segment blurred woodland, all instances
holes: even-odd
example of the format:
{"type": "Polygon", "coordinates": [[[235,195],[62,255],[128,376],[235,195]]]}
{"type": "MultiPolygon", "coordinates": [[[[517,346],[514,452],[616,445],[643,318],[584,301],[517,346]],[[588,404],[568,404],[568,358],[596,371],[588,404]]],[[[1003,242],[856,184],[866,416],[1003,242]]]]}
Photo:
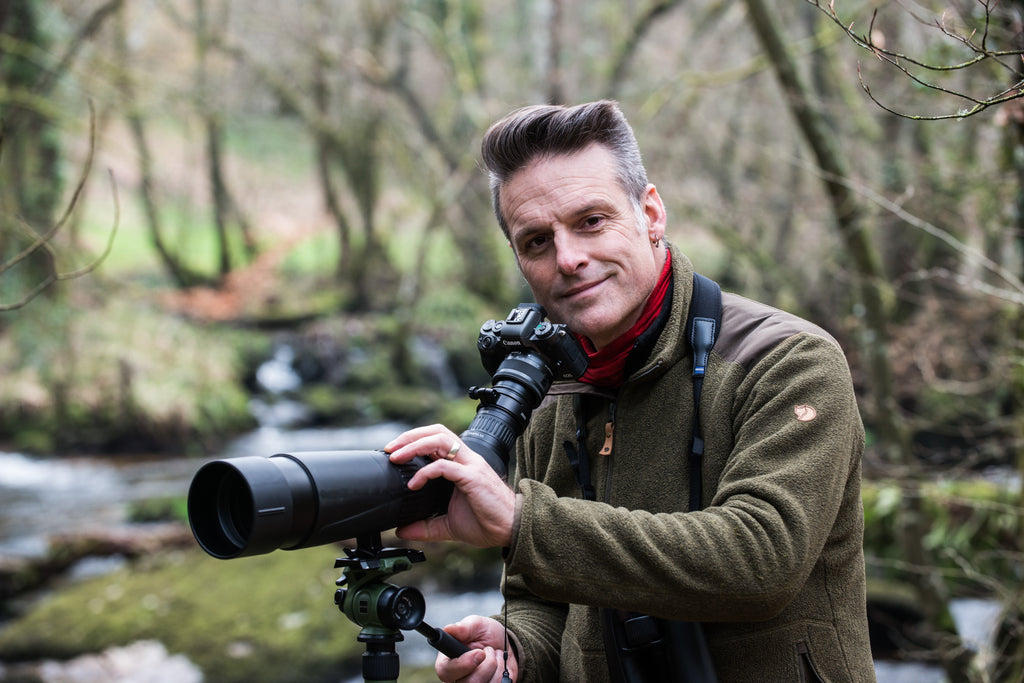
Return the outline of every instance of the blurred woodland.
{"type": "MultiPolygon", "coordinates": [[[[724,288],[805,316],[834,333],[848,353],[869,435],[866,476],[900,483],[895,542],[931,626],[954,644],[937,648],[952,681],[978,680],[969,650],[958,646],[949,619],[950,569],[940,570],[942,549],[926,541],[934,527],[920,491],[935,475],[956,479],[994,467],[1009,471],[1017,492],[997,505],[1010,520],[1005,551],[1013,581],[988,582],[966,557],[945,558],[954,570],[1021,611],[1021,472],[1024,468],[1024,18],[1022,0],[731,2],[716,0],[312,0],[300,3],[271,0],[0,0],[0,346],[0,367],[11,380],[0,393],[0,416],[8,433],[29,407],[58,413],[69,405],[91,346],[65,333],[84,310],[101,319],[113,301],[136,302],[109,330],[146,312],[209,328],[283,329],[326,317],[388,319],[398,340],[457,321],[467,335],[449,343],[472,347],[474,325],[527,297],[491,212],[486,179],[478,165],[479,139],[490,122],[522,104],[616,98],[634,126],[650,177],[669,209],[669,238],[724,288]]],[[[143,370],[126,350],[111,356],[107,393],[125,398],[143,370]]],[[[990,680],[1021,680],[1021,621],[1006,619],[1009,668],[990,680]]]]}

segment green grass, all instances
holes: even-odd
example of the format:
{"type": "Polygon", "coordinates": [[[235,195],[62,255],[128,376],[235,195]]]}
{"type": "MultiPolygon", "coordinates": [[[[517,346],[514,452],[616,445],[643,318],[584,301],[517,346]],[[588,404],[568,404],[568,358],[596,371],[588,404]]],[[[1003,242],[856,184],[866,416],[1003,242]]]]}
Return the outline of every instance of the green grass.
{"type": "Polygon", "coordinates": [[[282,269],[285,273],[290,274],[307,276],[313,274],[333,274],[337,267],[339,247],[339,239],[334,231],[314,235],[300,242],[289,251],[282,264],[282,269]]]}

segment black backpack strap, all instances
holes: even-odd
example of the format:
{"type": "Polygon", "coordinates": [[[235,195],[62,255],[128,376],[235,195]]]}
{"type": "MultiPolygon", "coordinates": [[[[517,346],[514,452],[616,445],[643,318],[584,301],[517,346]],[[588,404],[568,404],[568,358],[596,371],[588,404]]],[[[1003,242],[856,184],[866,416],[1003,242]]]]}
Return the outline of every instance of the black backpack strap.
{"type": "Polygon", "coordinates": [[[690,488],[689,510],[701,510],[702,474],[702,462],[704,450],[704,442],[700,418],[700,401],[703,382],[711,350],[720,332],[722,315],[721,290],[717,283],[707,277],[693,273],[693,293],[691,298],[685,332],[693,350],[693,401],[694,405],[693,436],[689,460],[690,488]]]}

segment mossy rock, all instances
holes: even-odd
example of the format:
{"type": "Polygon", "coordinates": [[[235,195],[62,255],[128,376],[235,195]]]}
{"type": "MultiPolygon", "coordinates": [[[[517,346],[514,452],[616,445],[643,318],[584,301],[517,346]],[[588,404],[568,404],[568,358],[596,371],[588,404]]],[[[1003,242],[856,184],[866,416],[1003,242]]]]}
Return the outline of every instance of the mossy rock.
{"type": "Polygon", "coordinates": [[[11,662],[45,659],[64,659],[142,640],[157,640],[172,653],[183,653],[203,671],[207,681],[325,681],[358,675],[362,645],[355,640],[359,630],[333,605],[334,583],[340,574],[332,567],[335,553],[330,547],[291,552],[281,552],[224,562],[193,551],[164,554],[158,561],[75,584],[51,595],[0,632],[0,660],[11,662]]]}
{"type": "Polygon", "coordinates": [[[379,414],[385,419],[414,424],[419,424],[427,422],[435,422],[440,418],[442,405],[446,400],[439,392],[425,389],[391,386],[385,386],[371,392],[371,399],[379,414]]]}
{"type": "MultiPolygon", "coordinates": [[[[359,678],[364,645],[356,640],[360,629],[334,606],[335,580],[341,575],[333,560],[343,552],[337,546],[320,547],[226,561],[216,560],[196,550],[162,553],[113,573],[61,587],[0,630],[0,661],[11,663],[52,659],[63,660],[145,640],[160,641],[171,654],[183,654],[202,671],[206,680],[222,682],[334,681],[359,678]]],[[[396,584],[419,586],[427,593],[441,587],[471,590],[481,584],[493,589],[500,574],[500,551],[475,549],[455,544],[421,544],[428,558],[394,580],[396,584]]],[[[432,667],[402,667],[400,679],[404,683],[436,680],[432,667]]],[[[391,546],[399,541],[389,536],[384,542],[391,546]]]]}
{"type": "Polygon", "coordinates": [[[362,392],[341,391],[331,385],[322,383],[304,387],[301,393],[301,400],[310,411],[310,419],[313,424],[338,425],[354,425],[370,423],[380,419],[369,397],[362,392]]]}

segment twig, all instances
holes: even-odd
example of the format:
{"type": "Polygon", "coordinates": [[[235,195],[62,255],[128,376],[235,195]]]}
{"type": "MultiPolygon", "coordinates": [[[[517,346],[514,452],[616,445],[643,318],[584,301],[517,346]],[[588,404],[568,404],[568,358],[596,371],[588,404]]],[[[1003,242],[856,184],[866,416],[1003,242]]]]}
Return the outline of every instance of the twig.
{"type": "MultiPolygon", "coordinates": [[[[34,253],[43,252],[49,255],[52,260],[56,261],[56,254],[50,242],[66,224],[80,199],[92,167],[94,157],[96,129],[95,112],[92,102],[90,102],[90,141],[88,155],[72,196],[60,218],[45,233],[39,233],[18,217],[13,222],[20,230],[32,238],[31,244],[10,259],[0,264],[0,275],[13,268],[34,253]]],[[[89,264],[78,269],[63,273],[58,272],[55,268],[33,287],[20,299],[14,302],[0,303],[0,312],[11,311],[25,306],[55,282],[69,280],[84,276],[96,270],[112,251],[114,239],[118,231],[120,218],[120,209],[116,183],[112,171],[108,171],[110,179],[115,212],[114,221],[103,252],[89,264]]],[[[0,142],[2,142],[2,131],[0,131],[0,142]]]]}
{"type": "Polygon", "coordinates": [[[844,23],[836,13],[833,0],[825,7],[820,0],[804,0],[827,15],[854,43],[907,76],[913,82],[927,89],[967,101],[970,107],[958,109],[955,113],[932,115],[915,115],[900,111],[881,102],[871,91],[858,64],[858,76],[862,89],[874,103],[887,112],[900,117],[918,121],[959,120],[979,113],[991,107],[1024,97],[1024,79],[1019,79],[1010,86],[987,97],[979,98],[958,90],[947,88],[926,80],[914,73],[910,67],[915,67],[937,73],[947,73],[965,70],[986,61],[994,62],[1018,78],[1022,69],[1003,60],[1012,57],[1018,57],[1024,60],[1024,50],[993,50],[989,48],[992,8],[989,0],[977,0],[984,9],[984,24],[980,44],[974,41],[977,29],[966,35],[948,27],[944,18],[931,23],[946,37],[962,44],[974,54],[972,58],[953,64],[936,64],[916,59],[906,54],[877,45],[873,37],[874,28],[878,10],[873,11],[867,34],[860,35],[855,31],[853,23],[844,23]]]}

